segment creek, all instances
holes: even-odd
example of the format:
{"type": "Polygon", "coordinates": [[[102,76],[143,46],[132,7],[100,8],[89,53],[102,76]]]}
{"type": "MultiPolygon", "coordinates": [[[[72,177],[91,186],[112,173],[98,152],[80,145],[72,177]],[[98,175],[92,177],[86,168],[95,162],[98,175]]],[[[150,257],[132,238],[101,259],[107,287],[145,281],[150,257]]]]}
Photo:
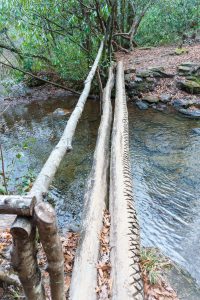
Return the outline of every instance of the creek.
{"type": "MultiPolygon", "coordinates": [[[[177,115],[150,110],[146,111],[141,111],[129,102],[130,152],[133,179],[135,200],[141,229],[141,241],[144,246],[159,247],[163,253],[179,264],[190,273],[200,285],[200,258],[199,253],[200,243],[200,136],[194,128],[200,128],[200,121],[177,115]]],[[[72,110],[76,103],[77,99],[71,96],[67,98],[56,99],[52,98],[47,101],[34,101],[28,104],[12,106],[2,115],[0,121],[4,126],[4,131],[1,135],[6,169],[13,159],[15,161],[9,172],[10,178],[9,186],[10,190],[16,193],[16,185],[20,186],[23,177],[33,173],[37,175],[51,151],[61,136],[69,115],[57,115],[52,113],[58,108],[72,110]],[[20,151],[21,159],[14,159],[20,151]]],[[[60,230],[65,231],[70,229],[79,231],[81,214],[83,205],[83,198],[86,181],[91,168],[93,155],[100,118],[98,101],[88,100],[86,107],[77,128],[73,146],[73,151],[65,156],[50,189],[48,199],[56,208],[60,230]]]]}

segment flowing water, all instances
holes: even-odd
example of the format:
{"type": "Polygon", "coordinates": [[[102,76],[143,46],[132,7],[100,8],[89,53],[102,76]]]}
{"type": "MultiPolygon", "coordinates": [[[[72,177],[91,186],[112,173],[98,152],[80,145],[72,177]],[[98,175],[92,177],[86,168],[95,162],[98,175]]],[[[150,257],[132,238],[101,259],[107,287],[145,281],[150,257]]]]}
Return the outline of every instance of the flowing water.
{"type": "MultiPolygon", "coordinates": [[[[200,136],[192,130],[200,126],[200,121],[172,114],[166,114],[152,110],[144,111],[139,110],[129,102],[130,141],[130,151],[135,198],[141,230],[141,239],[144,246],[157,246],[168,256],[173,259],[190,272],[193,277],[200,283],[200,258],[199,254],[200,244],[200,136]]],[[[39,171],[61,135],[69,116],[56,116],[52,113],[58,108],[72,110],[77,99],[72,97],[65,99],[50,99],[44,102],[34,102],[8,109],[1,118],[1,122],[5,124],[6,132],[0,135],[3,146],[6,168],[14,158],[13,166],[9,166],[10,182],[11,191],[22,182],[22,176],[29,176],[34,170],[35,176],[39,171]],[[14,159],[19,152],[23,152],[23,156],[19,159],[14,159]]],[[[91,167],[99,122],[99,103],[93,100],[89,100],[77,129],[73,145],[73,151],[66,155],[59,169],[48,196],[49,200],[56,208],[60,228],[70,229],[78,229],[83,205],[83,197],[86,180],[91,167]]]]}
{"type": "Polygon", "coordinates": [[[155,246],[160,248],[162,252],[187,269],[192,276],[200,283],[200,258],[199,254],[200,248],[200,191],[199,187],[200,183],[200,136],[192,130],[200,126],[200,121],[196,120],[192,120],[178,115],[161,113],[153,110],[141,111],[129,104],[130,134],[130,151],[134,187],[134,191],[141,229],[141,237],[143,246],[155,246]]]}

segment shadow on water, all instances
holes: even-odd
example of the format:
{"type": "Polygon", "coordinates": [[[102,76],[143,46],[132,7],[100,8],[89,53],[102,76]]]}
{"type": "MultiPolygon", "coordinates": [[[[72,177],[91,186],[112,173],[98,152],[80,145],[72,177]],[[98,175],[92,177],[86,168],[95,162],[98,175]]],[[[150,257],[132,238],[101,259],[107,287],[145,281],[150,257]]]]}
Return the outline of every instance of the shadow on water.
{"type": "Polygon", "coordinates": [[[139,220],[141,227],[141,237],[143,246],[155,246],[160,248],[162,252],[187,269],[194,278],[200,283],[200,256],[198,255],[200,247],[200,191],[199,187],[200,181],[200,136],[193,131],[194,128],[200,127],[200,121],[154,111],[140,111],[130,103],[129,108],[130,136],[130,143],[131,159],[135,199],[139,214],[139,220]]]}
{"type": "MultiPolygon", "coordinates": [[[[38,174],[53,148],[59,140],[66,125],[69,115],[60,116],[53,113],[57,108],[61,108],[67,111],[72,111],[78,99],[70,96],[65,99],[50,99],[44,102],[36,101],[29,104],[16,106],[7,110],[4,114],[1,123],[6,124],[6,130],[4,134],[1,134],[1,139],[3,146],[6,166],[7,168],[18,152],[23,152],[23,157],[14,163],[14,168],[10,167],[11,176],[10,189],[16,192],[16,184],[20,183],[22,177],[33,171],[36,176],[38,174]]],[[[83,202],[83,198],[85,183],[91,167],[97,132],[99,124],[99,105],[97,101],[92,100],[88,100],[83,114],[77,128],[73,144],[73,151],[65,156],[53,182],[48,197],[50,202],[55,206],[57,213],[60,228],[68,229],[69,227],[73,229],[78,229],[79,225],[83,202]]]]}

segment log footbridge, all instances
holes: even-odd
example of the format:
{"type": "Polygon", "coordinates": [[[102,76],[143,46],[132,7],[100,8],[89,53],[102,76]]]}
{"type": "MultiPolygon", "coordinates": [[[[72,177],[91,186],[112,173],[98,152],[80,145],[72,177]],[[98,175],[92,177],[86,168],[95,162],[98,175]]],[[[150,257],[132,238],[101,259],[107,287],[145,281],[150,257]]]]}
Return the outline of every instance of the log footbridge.
{"type": "MultiPolygon", "coordinates": [[[[110,66],[108,80],[103,92],[102,103],[102,114],[94,156],[92,168],[88,180],[84,199],[83,222],[72,274],[69,296],[69,300],[97,300],[98,296],[95,290],[97,283],[97,265],[99,254],[99,238],[102,227],[102,221],[105,208],[109,208],[111,219],[110,237],[111,257],[111,279],[112,283],[111,300],[144,300],[143,287],[139,265],[140,253],[139,231],[132,190],[132,183],[129,156],[129,146],[128,117],[125,92],[123,62],[121,61],[117,64],[116,77],[115,81],[115,66],[110,66]],[[114,121],[111,102],[111,92],[115,82],[116,91],[114,121]]],[[[26,296],[27,300],[45,300],[45,295],[37,260],[37,248],[36,233],[37,229],[48,262],[48,271],[50,279],[51,300],[66,300],[64,289],[64,259],[56,222],[56,215],[52,206],[43,201],[61,161],[68,151],[72,151],[72,141],[78,121],[80,118],[90,91],[90,87],[100,61],[104,45],[102,41],[95,61],[85,82],[85,87],[71,116],[60,140],[50,155],[37,178],[31,190],[27,196],[0,196],[0,213],[13,214],[17,216],[11,228],[13,243],[11,258],[13,268],[17,272],[26,296]]]]}

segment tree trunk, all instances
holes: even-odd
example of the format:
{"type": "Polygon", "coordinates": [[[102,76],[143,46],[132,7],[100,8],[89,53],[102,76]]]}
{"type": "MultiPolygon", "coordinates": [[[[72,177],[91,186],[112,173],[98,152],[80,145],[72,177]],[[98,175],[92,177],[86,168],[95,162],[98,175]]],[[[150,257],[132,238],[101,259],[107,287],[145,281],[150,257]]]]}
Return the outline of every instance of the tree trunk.
{"type": "Polygon", "coordinates": [[[37,262],[37,256],[36,258],[37,250],[36,243],[35,239],[36,229],[32,224],[28,218],[23,217],[18,217],[17,222],[13,224],[11,229],[11,233],[13,237],[13,247],[11,255],[11,259],[14,270],[17,272],[22,285],[26,296],[28,300],[45,300],[44,290],[41,281],[41,274],[37,262]]]}
{"type": "Polygon", "coordinates": [[[119,62],[117,69],[116,91],[115,110],[112,138],[111,155],[110,180],[110,206],[109,208],[111,216],[111,230],[110,234],[111,240],[111,263],[112,269],[111,273],[112,285],[112,300],[144,300],[143,288],[139,264],[140,255],[139,236],[139,231],[134,204],[134,201],[132,191],[132,182],[129,157],[128,126],[128,115],[126,103],[123,64],[123,62],[119,62]]]}
{"type": "Polygon", "coordinates": [[[58,232],[57,224],[56,219],[56,215],[55,211],[50,204],[42,202],[35,207],[35,213],[36,223],[38,228],[40,239],[46,255],[48,263],[48,267],[47,270],[50,276],[50,280],[51,296],[52,300],[64,300],[66,299],[64,291],[64,259],[63,255],[62,246],[58,232]]]}
{"type": "Polygon", "coordinates": [[[31,216],[33,215],[33,211],[36,200],[34,197],[26,196],[19,196],[12,195],[8,196],[0,196],[0,214],[15,214],[21,216],[31,216]]]}
{"type": "Polygon", "coordinates": [[[109,152],[109,143],[112,117],[111,96],[111,92],[114,82],[113,68],[110,68],[109,73],[109,78],[103,94],[103,113],[101,123],[99,129],[97,142],[94,157],[92,169],[88,179],[88,183],[84,199],[84,203],[83,222],[81,232],[81,236],[78,247],[73,270],[70,292],[70,300],[92,300],[96,299],[96,295],[95,288],[97,284],[97,272],[96,265],[98,260],[99,248],[99,237],[102,226],[103,213],[105,208],[108,188],[108,180],[109,152]]]}

